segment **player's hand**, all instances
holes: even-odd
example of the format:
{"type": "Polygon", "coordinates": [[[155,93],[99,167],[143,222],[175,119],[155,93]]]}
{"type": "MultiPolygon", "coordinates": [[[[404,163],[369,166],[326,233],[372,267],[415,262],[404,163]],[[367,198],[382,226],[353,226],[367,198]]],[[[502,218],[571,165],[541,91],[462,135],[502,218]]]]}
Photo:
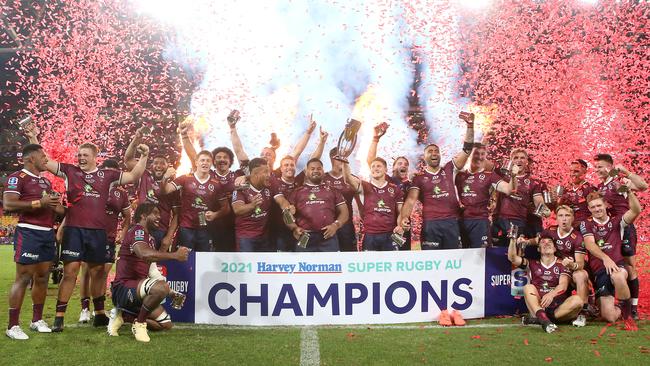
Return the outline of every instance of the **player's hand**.
{"type": "Polygon", "coordinates": [[[617,266],[615,262],[608,257],[606,257],[603,261],[604,266],[606,270],[607,274],[611,275],[613,273],[618,272],[622,269],[621,268],[617,266]]]}
{"type": "Polygon", "coordinates": [[[40,199],[41,207],[50,209],[54,209],[59,205],[61,204],[61,197],[59,196],[46,195],[40,199]]]}
{"type": "Polygon", "coordinates": [[[551,292],[548,293],[542,297],[540,304],[540,305],[542,308],[546,308],[552,304],[554,298],[554,294],[551,292]]]}
{"type": "Polygon", "coordinates": [[[530,241],[523,236],[520,236],[516,239],[516,243],[520,246],[526,246],[530,244],[530,241]]]}
{"type": "Polygon", "coordinates": [[[323,235],[324,239],[328,239],[334,236],[336,233],[339,227],[336,223],[332,223],[320,229],[323,231],[323,235]]]}
{"type": "Polygon", "coordinates": [[[217,216],[217,212],[211,211],[206,211],[205,214],[206,220],[209,221],[213,221],[217,216]]]}
{"type": "Polygon", "coordinates": [[[173,237],[174,236],[170,236],[166,235],[162,238],[161,243],[161,247],[163,248],[167,248],[168,251],[170,247],[171,248],[173,237]]]}
{"type": "Polygon", "coordinates": [[[313,118],[313,114],[310,114],[309,119],[309,124],[307,129],[307,133],[310,134],[312,134],[316,127],[316,122],[313,118]]]}
{"type": "Polygon", "coordinates": [[[618,164],[613,167],[619,171],[619,174],[621,174],[626,177],[630,175],[631,174],[629,170],[622,165],[620,164],[618,164]]]}
{"type": "Polygon", "coordinates": [[[24,128],[24,133],[28,139],[37,138],[37,137],[40,132],[40,130],[33,121],[27,124],[24,128]]]}
{"type": "Polygon", "coordinates": [[[406,217],[401,220],[400,225],[404,230],[410,230],[411,226],[410,223],[410,219],[407,217],[406,217]]]}
{"type": "Polygon", "coordinates": [[[568,269],[570,269],[574,266],[568,267],[575,261],[572,258],[566,257],[561,262],[564,267],[568,269]]]}
{"type": "Polygon", "coordinates": [[[511,172],[513,176],[515,176],[519,174],[520,170],[519,166],[515,164],[514,163],[511,169],[511,172]]]}
{"type": "Polygon", "coordinates": [[[326,141],[329,135],[329,133],[327,131],[323,130],[322,126],[319,127],[320,135],[320,140],[324,142],[325,141],[326,141]]]}
{"type": "Polygon", "coordinates": [[[176,170],[173,167],[169,167],[165,172],[163,178],[163,180],[169,180],[175,178],[176,174],[176,170]]]}
{"type": "Polygon", "coordinates": [[[235,129],[236,127],[237,121],[238,123],[241,118],[239,110],[233,109],[229,114],[227,118],[227,121],[231,129],[235,129]]]}
{"type": "Polygon", "coordinates": [[[257,194],[252,198],[251,202],[255,207],[259,207],[263,203],[263,199],[261,194],[257,194]]]}
{"type": "Polygon", "coordinates": [[[396,233],[400,235],[403,235],[405,230],[404,229],[402,226],[398,225],[393,229],[393,233],[396,233]]]}
{"type": "Polygon", "coordinates": [[[181,261],[179,262],[184,262],[188,260],[190,249],[182,246],[178,248],[179,249],[175,252],[176,256],[176,260],[181,261]]]}
{"type": "Polygon", "coordinates": [[[383,122],[375,126],[374,127],[374,138],[378,139],[382,137],[387,131],[389,125],[385,122],[383,122]]]}
{"type": "Polygon", "coordinates": [[[475,117],[476,116],[472,113],[466,112],[460,112],[459,117],[462,120],[466,123],[468,127],[472,127],[474,123],[475,117]]]}
{"type": "Polygon", "coordinates": [[[142,157],[147,157],[149,153],[149,147],[145,144],[139,144],[137,147],[137,151],[141,156],[142,157]]]}
{"type": "Polygon", "coordinates": [[[294,215],[296,214],[296,209],[294,205],[290,205],[285,208],[288,209],[291,214],[294,215]]]}
{"type": "Polygon", "coordinates": [[[146,126],[141,126],[141,127],[137,129],[135,134],[135,138],[140,140],[141,139],[145,136],[146,133],[145,132],[150,128],[146,126]]]}
{"type": "Polygon", "coordinates": [[[300,227],[297,227],[293,229],[292,233],[295,239],[297,240],[301,237],[304,232],[304,229],[300,227]]]}

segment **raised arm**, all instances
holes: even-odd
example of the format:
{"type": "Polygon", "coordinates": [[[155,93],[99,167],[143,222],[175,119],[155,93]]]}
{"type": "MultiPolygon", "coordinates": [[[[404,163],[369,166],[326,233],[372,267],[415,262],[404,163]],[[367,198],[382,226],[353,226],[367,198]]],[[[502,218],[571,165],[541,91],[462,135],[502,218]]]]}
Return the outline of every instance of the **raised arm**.
{"type": "Polygon", "coordinates": [[[125,172],[122,173],[122,177],[118,184],[119,185],[124,185],[136,182],[141,177],[144,172],[146,168],[149,153],[149,149],[147,145],[141,144],[137,146],[137,150],[140,154],[140,158],[135,165],[131,171],[125,172]]]}
{"type": "Polygon", "coordinates": [[[515,266],[517,267],[521,266],[525,259],[520,256],[519,255],[517,251],[517,238],[510,238],[510,240],[508,248],[508,258],[511,263],[515,266]]]}
{"type": "Polygon", "coordinates": [[[328,133],[322,129],[322,125],[320,128],[320,136],[319,141],[317,147],[313,153],[311,154],[310,159],[314,159],[315,158],[320,159],[323,153],[326,142],[328,137],[328,133]]]}
{"type": "Polygon", "coordinates": [[[453,158],[453,163],[457,169],[462,169],[467,161],[468,158],[473,148],[474,144],[474,113],[461,112],[460,117],[465,122],[467,127],[462,150],[453,158]]]}
{"type": "Polygon", "coordinates": [[[624,174],[626,178],[630,181],[632,185],[630,188],[636,190],[641,191],[645,191],[648,187],[648,185],[642,177],[637,174],[633,173],[628,170],[623,166],[619,164],[615,168],[624,174]]]}
{"type": "Polygon", "coordinates": [[[345,162],[343,165],[344,178],[346,183],[353,189],[354,189],[356,193],[360,193],[362,192],[361,181],[359,178],[354,176],[351,172],[351,170],[348,162],[345,162]]]}
{"type": "Polygon", "coordinates": [[[116,241],[116,243],[121,245],[126,234],[127,233],[130,226],[131,220],[131,207],[129,206],[122,210],[122,229],[117,236],[116,241]]]}
{"type": "Polygon", "coordinates": [[[136,130],[135,136],[128,146],[123,157],[123,161],[128,171],[133,170],[137,162],[135,156],[136,150],[138,146],[142,141],[143,135],[143,131],[148,127],[142,126],[136,130]]]}
{"type": "Polygon", "coordinates": [[[289,155],[293,157],[296,162],[299,158],[303,152],[316,126],[316,122],[313,119],[311,114],[310,116],[310,121],[309,125],[307,129],[300,138],[296,144],[293,150],[289,155]]]}
{"type": "MultiPolygon", "coordinates": [[[[519,167],[514,164],[510,176],[510,181],[509,183],[504,180],[499,182],[496,187],[497,191],[506,195],[510,195],[511,193],[516,191],[517,187],[517,181],[516,176],[519,171],[519,167]]],[[[497,173],[492,173],[495,174],[497,173]]]]}
{"type": "Polygon", "coordinates": [[[404,202],[397,221],[399,225],[406,229],[406,228],[410,226],[409,222],[412,211],[415,204],[418,198],[419,192],[419,188],[411,187],[408,192],[406,198],[404,202]]]}
{"type": "Polygon", "coordinates": [[[240,164],[245,161],[249,160],[248,156],[244,150],[243,145],[237,131],[236,124],[239,120],[239,112],[235,110],[229,115],[228,120],[230,128],[231,142],[232,143],[234,152],[240,164]]]}
{"type": "Polygon", "coordinates": [[[381,123],[374,127],[374,134],[368,151],[367,160],[367,164],[370,166],[376,157],[377,155],[377,149],[380,138],[386,133],[388,126],[389,125],[385,123],[381,123]]]}
{"type": "Polygon", "coordinates": [[[192,169],[195,170],[196,168],[196,162],[195,162],[197,154],[192,141],[189,135],[190,125],[189,121],[187,119],[183,121],[179,127],[183,148],[192,164],[192,169]]]}
{"type": "Polygon", "coordinates": [[[626,224],[632,224],[637,218],[641,213],[642,209],[640,203],[638,199],[633,191],[628,191],[628,196],[629,210],[624,213],[623,218],[626,224]]]}
{"type": "MultiPolygon", "coordinates": [[[[39,144],[38,135],[40,132],[39,128],[32,121],[24,130],[24,134],[28,139],[30,144],[39,144]]],[[[48,160],[46,164],[46,167],[49,172],[55,175],[57,175],[59,167],[59,163],[57,161],[53,160],[48,157],[48,160]]]]}

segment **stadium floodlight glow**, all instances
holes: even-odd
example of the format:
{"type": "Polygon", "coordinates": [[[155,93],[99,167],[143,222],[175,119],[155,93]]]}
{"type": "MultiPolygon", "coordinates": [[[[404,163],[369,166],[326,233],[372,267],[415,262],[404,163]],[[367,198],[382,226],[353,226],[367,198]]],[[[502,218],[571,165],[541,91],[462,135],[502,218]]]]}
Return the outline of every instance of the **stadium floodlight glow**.
{"type": "Polygon", "coordinates": [[[490,6],[492,2],[492,0],[457,0],[457,1],[462,7],[472,9],[482,9],[490,6]]]}

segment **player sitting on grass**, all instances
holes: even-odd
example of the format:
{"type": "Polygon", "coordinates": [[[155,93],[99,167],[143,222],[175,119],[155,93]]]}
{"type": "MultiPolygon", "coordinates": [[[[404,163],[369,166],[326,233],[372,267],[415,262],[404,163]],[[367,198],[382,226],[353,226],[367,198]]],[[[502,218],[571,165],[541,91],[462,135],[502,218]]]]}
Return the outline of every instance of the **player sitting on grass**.
{"type": "Polygon", "coordinates": [[[136,317],[132,327],[132,331],[136,339],[141,342],[150,342],[147,330],[147,324],[153,329],[169,329],[172,325],[171,320],[161,304],[167,296],[177,296],[170,288],[158,271],[150,271],[151,264],[156,261],[167,260],[187,261],[189,249],[181,246],[176,252],[171,253],[156,251],[155,246],[155,239],[150,233],[159,226],[160,212],[154,203],[142,203],[137,207],[134,217],[134,225],[125,236],[118,255],[115,280],[112,284],[112,299],[117,311],[111,318],[108,325],[108,333],[112,336],[118,336],[118,331],[124,321],[122,311],[127,316],[136,317]]]}
{"type": "Polygon", "coordinates": [[[508,258],[514,265],[527,270],[530,282],[524,288],[524,295],[526,304],[531,315],[536,317],[544,330],[549,334],[557,329],[555,322],[568,322],[574,320],[582,309],[583,302],[579,295],[571,295],[567,290],[571,277],[571,272],[564,267],[561,262],[555,255],[556,248],[552,237],[547,235],[542,235],[539,239],[539,250],[542,257],[538,260],[528,260],[518,253],[515,239],[511,238],[508,250],[508,258]]]}

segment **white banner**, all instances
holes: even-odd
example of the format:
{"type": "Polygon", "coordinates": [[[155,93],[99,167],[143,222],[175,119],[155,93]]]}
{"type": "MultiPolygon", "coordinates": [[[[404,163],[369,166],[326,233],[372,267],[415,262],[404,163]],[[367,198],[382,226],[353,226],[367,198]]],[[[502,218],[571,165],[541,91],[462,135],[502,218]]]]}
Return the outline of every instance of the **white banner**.
{"type": "Polygon", "coordinates": [[[195,322],[207,324],[260,325],[310,325],[426,322],[436,320],[442,308],[459,309],[465,318],[480,318],[484,316],[485,283],[485,249],[463,249],[458,250],[348,253],[261,253],[203,253],[196,257],[195,277],[196,285],[195,322]]]}

